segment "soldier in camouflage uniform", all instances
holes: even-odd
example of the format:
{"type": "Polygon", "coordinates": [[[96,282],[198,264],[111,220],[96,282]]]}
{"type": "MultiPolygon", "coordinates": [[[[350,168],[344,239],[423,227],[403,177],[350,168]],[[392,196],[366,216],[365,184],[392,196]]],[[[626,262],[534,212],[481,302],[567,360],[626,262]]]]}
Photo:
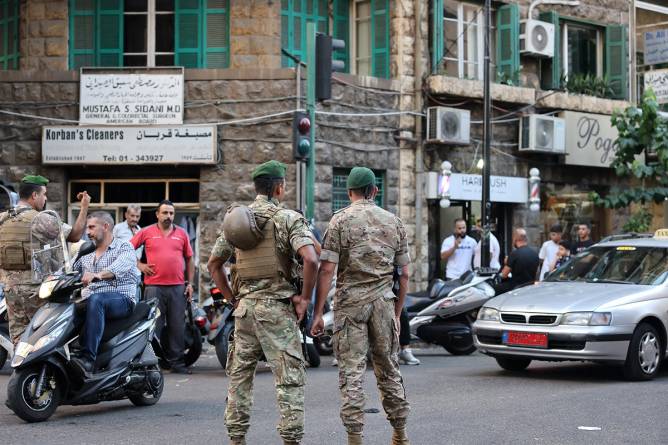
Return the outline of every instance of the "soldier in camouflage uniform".
{"type": "Polygon", "coordinates": [[[357,167],[350,172],[347,184],[351,205],[335,213],[324,236],[318,280],[317,297],[311,334],[322,335],[323,327],[322,315],[324,303],[334,274],[338,265],[334,309],[334,347],[339,369],[339,385],[342,397],[341,418],[348,433],[348,444],[362,444],[365,396],[363,390],[363,382],[367,359],[367,351],[371,350],[373,366],[384,409],[393,428],[392,445],[404,445],[409,443],[404,430],[409,408],[398,363],[399,341],[399,318],[407,290],[409,257],[405,229],[399,218],[375,205],[374,198],[378,190],[375,184],[375,176],[369,168],[357,167]],[[394,268],[400,271],[400,288],[397,298],[392,291],[394,268]]]}
{"type": "MultiPolygon", "coordinates": [[[[0,214],[0,280],[4,285],[8,314],[10,335],[15,345],[34,314],[45,301],[38,298],[39,283],[34,280],[31,269],[31,249],[60,243],[60,228],[58,219],[47,213],[38,213],[45,208],[47,199],[46,194],[47,179],[37,175],[28,175],[23,178],[19,188],[19,201],[16,207],[9,211],[0,214]]],[[[84,231],[90,198],[85,191],[77,195],[81,202],[81,210],[73,227],[62,223],[62,229],[67,240],[74,243],[80,239],[84,231]]],[[[51,267],[47,257],[41,266],[51,267]]]]}
{"type": "Polygon", "coordinates": [[[275,161],[270,161],[257,167],[252,174],[258,196],[250,206],[256,221],[266,221],[263,240],[254,250],[242,250],[233,246],[222,232],[218,238],[212,251],[209,266],[217,286],[228,299],[236,298],[239,303],[234,312],[235,322],[234,344],[230,346],[226,369],[229,377],[228,398],[225,414],[225,422],[232,445],[245,444],[245,436],[250,424],[253,380],[257,363],[263,353],[274,375],[280,418],[277,429],[285,444],[298,444],[303,437],[305,368],[298,325],[304,315],[315,283],[318,261],[307,223],[301,215],[294,211],[280,208],[279,203],[285,192],[285,165],[275,161]],[[224,273],[220,273],[222,265],[234,254],[236,258],[235,268],[238,281],[238,292],[234,296],[224,273]],[[294,266],[295,253],[303,258],[304,277],[300,296],[290,276],[294,266]],[[269,223],[273,223],[273,230],[267,228],[269,223]]]}

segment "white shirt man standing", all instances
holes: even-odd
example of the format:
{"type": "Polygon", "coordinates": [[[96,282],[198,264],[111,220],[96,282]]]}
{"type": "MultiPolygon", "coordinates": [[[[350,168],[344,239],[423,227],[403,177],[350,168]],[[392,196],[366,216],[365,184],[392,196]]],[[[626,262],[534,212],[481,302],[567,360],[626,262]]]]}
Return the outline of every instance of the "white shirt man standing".
{"type": "Polygon", "coordinates": [[[562,237],[562,228],[559,224],[555,224],[550,229],[549,235],[550,239],[544,242],[539,253],[539,258],[541,262],[541,267],[539,276],[539,280],[542,281],[547,273],[549,273],[551,267],[556,261],[559,248],[559,243],[562,237]]]}
{"type": "Polygon", "coordinates": [[[472,270],[472,262],[476,245],[476,241],[471,237],[466,234],[467,230],[466,223],[464,219],[459,218],[454,221],[454,230],[453,234],[445,239],[442,244],[441,251],[441,259],[446,262],[446,279],[450,280],[457,279],[466,272],[472,270]]]}
{"type": "MultiPolygon", "coordinates": [[[[122,241],[130,241],[135,234],[141,230],[141,228],[138,224],[141,216],[141,206],[138,204],[129,204],[125,212],[125,221],[122,222],[115,225],[113,229],[113,237],[122,241]]],[[[143,251],[143,247],[140,247],[136,252],[137,258],[140,259],[143,251]]]]}
{"type": "MultiPolygon", "coordinates": [[[[489,267],[498,270],[502,269],[499,261],[500,255],[500,245],[498,240],[493,233],[490,232],[489,247],[490,245],[490,262],[489,267]]],[[[479,241],[476,246],[475,250],[474,261],[474,268],[481,268],[481,242],[479,241]]]]}

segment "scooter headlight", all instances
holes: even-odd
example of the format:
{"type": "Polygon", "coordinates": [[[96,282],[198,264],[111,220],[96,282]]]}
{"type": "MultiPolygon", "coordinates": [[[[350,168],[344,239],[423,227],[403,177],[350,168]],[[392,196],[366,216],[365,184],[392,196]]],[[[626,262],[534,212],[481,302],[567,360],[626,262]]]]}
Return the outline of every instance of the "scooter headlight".
{"type": "Polygon", "coordinates": [[[56,328],[47,335],[39,339],[35,344],[32,351],[36,351],[41,349],[49,345],[55,341],[61,336],[65,329],[67,323],[63,323],[63,324],[56,328]]]}
{"type": "Polygon", "coordinates": [[[58,280],[49,280],[51,281],[46,281],[42,283],[39,289],[39,298],[42,299],[46,299],[50,297],[58,282],[58,280]]]}
{"type": "Polygon", "coordinates": [[[477,318],[478,320],[487,321],[499,321],[499,311],[495,309],[487,307],[482,307],[479,312],[477,318]]]}

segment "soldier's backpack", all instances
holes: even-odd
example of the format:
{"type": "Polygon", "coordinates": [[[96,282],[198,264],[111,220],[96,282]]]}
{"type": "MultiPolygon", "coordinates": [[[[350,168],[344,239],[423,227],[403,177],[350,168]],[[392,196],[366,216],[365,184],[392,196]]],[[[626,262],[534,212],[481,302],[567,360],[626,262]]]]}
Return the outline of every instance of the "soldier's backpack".
{"type": "Polygon", "coordinates": [[[37,210],[26,208],[15,211],[9,211],[0,221],[0,268],[7,270],[31,270],[31,225],[34,218],[38,215],[37,210]]]}

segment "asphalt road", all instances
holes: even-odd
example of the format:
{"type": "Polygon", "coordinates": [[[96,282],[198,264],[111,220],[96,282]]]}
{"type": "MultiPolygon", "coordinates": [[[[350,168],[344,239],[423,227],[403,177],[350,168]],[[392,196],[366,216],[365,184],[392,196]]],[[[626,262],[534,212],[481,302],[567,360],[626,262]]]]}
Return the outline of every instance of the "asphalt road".
{"type": "MultiPolygon", "coordinates": [[[[622,381],[616,370],[592,364],[570,363],[533,363],[525,373],[515,374],[500,370],[493,359],[479,354],[463,357],[454,357],[434,348],[417,353],[423,365],[401,368],[412,407],[408,430],[413,445],[430,444],[664,444],[668,442],[668,365],[653,382],[631,383],[622,381]]],[[[136,408],[127,401],[104,403],[92,406],[61,407],[49,421],[41,424],[26,424],[15,416],[4,404],[0,404],[0,433],[3,444],[200,444],[227,443],[223,420],[224,401],[227,379],[212,354],[201,357],[191,376],[166,375],[166,384],[162,399],[154,407],[136,408]]],[[[338,415],[339,399],[336,368],[329,366],[330,358],[324,357],[322,367],[308,370],[306,435],[303,444],[346,444],[346,435],[338,415]]],[[[282,444],[275,429],[277,420],[272,375],[264,366],[258,372],[255,385],[255,400],[251,428],[247,438],[249,444],[282,444]]],[[[382,413],[373,373],[368,370],[366,385],[369,408],[380,408],[381,412],[368,414],[364,444],[389,444],[391,429],[382,413]]],[[[7,366],[0,372],[0,398],[4,398],[10,371],[7,366]]]]}

